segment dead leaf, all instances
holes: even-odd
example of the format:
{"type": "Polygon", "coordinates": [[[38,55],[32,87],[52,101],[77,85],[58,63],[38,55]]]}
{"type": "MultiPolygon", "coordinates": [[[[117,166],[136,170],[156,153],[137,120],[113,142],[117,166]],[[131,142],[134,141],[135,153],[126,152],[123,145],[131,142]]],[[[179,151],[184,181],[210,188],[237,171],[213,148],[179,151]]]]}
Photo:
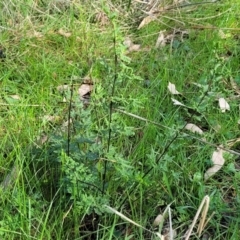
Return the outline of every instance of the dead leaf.
{"type": "Polygon", "coordinates": [[[151,22],[157,19],[157,16],[153,15],[150,15],[148,16],[143,19],[138,27],[138,30],[147,25],[151,22]]]}
{"type": "Polygon", "coordinates": [[[25,34],[30,38],[35,38],[33,37],[38,38],[42,38],[44,36],[43,33],[39,32],[34,30],[35,31],[29,31],[25,34]]]}
{"type": "Polygon", "coordinates": [[[88,84],[92,85],[93,84],[93,80],[91,76],[87,75],[83,78],[83,82],[84,84],[88,84]]]}
{"type": "MultiPolygon", "coordinates": [[[[177,231],[174,229],[172,229],[172,232],[171,235],[169,230],[165,235],[164,233],[164,240],[171,240],[176,238],[177,236],[177,231]]],[[[166,232],[166,229],[165,230],[166,232]]]]}
{"type": "Polygon", "coordinates": [[[81,98],[88,93],[92,91],[93,87],[93,85],[87,84],[82,84],[78,90],[78,92],[81,98]]]}
{"type": "Polygon", "coordinates": [[[96,23],[97,21],[100,25],[101,26],[105,26],[109,24],[110,22],[108,16],[103,12],[98,12],[95,17],[96,23]]]}
{"type": "Polygon", "coordinates": [[[46,122],[56,123],[60,121],[61,117],[60,119],[60,116],[48,115],[46,115],[42,117],[43,121],[46,122]]]}
{"type": "Polygon", "coordinates": [[[221,169],[224,164],[225,160],[223,157],[223,155],[224,151],[220,148],[218,149],[216,150],[218,151],[214,151],[211,159],[213,163],[213,166],[207,170],[204,176],[205,181],[206,180],[213,176],[216,173],[221,169]]]}
{"type": "Polygon", "coordinates": [[[166,40],[164,34],[164,32],[167,30],[162,30],[164,31],[160,31],[156,42],[155,48],[164,47],[166,44],[166,40]]]}
{"type": "Polygon", "coordinates": [[[230,107],[226,100],[223,98],[219,98],[219,106],[221,110],[223,113],[227,111],[226,110],[230,111],[230,107]]]}
{"type": "Polygon", "coordinates": [[[189,123],[185,126],[185,130],[186,129],[194,133],[197,133],[202,135],[203,133],[203,132],[197,125],[190,123],[189,123]]]}
{"type": "Polygon", "coordinates": [[[21,99],[19,95],[12,95],[8,96],[15,100],[20,100],[21,99]]]}
{"type": "Polygon", "coordinates": [[[170,82],[168,84],[168,90],[169,90],[171,94],[175,95],[179,95],[181,93],[176,90],[176,86],[170,82]]]}
{"type": "Polygon", "coordinates": [[[141,47],[141,45],[139,44],[134,44],[130,38],[128,37],[126,37],[123,43],[127,48],[128,50],[128,52],[137,51],[139,51],[141,47]]]}
{"type": "Polygon", "coordinates": [[[141,47],[141,45],[139,44],[133,44],[130,48],[129,46],[129,50],[128,48],[129,52],[135,51],[139,51],[141,47]]]}
{"type": "Polygon", "coordinates": [[[188,107],[177,100],[173,98],[170,99],[172,100],[174,105],[188,107]]]}
{"type": "Polygon", "coordinates": [[[131,47],[132,43],[133,44],[131,39],[128,37],[126,37],[123,43],[127,48],[131,47]]]}
{"type": "Polygon", "coordinates": [[[68,32],[64,30],[63,30],[61,27],[58,31],[59,34],[65,37],[69,38],[72,34],[71,32],[68,32]]]}
{"type": "Polygon", "coordinates": [[[43,144],[47,142],[49,138],[46,134],[42,133],[42,134],[38,136],[35,142],[35,145],[38,147],[42,146],[43,144]]]}
{"type": "Polygon", "coordinates": [[[43,37],[43,33],[36,31],[35,30],[33,36],[37,38],[42,38],[43,37]]]}
{"type": "Polygon", "coordinates": [[[231,37],[231,34],[230,33],[226,33],[226,35],[223,31],[223,30],[220,29],[218,33],[219,37],[222,39],[226,39],[231,37]]]}
{"type": "Polygon", "coordinates": [[[160,31],[159,34],[155,47],[162,47],[168,44],[171,44],[173,47],[174,41],[175,39],[177,44],[177,42],[183,42],[185,38],[187,38],[189,36],[189,32],[187,30],[175,29],[174,27],[173,31],[167,32],[165,31],[167,30],[160,31]]]}
{"type": "Polygon", "coordinates": [[[163,224],[164,219],[163,215],[159,214],[155,219],[153,223],[153,224],[154,227],[159,226],[162,222],[163,224]]]}
{"type": "Polygon", "coordinates": [[[71,88],[66,84],[64,85],[59,85],[57,88],[58,91],[62,93],[63,92],[68,90],[71,88]]]}

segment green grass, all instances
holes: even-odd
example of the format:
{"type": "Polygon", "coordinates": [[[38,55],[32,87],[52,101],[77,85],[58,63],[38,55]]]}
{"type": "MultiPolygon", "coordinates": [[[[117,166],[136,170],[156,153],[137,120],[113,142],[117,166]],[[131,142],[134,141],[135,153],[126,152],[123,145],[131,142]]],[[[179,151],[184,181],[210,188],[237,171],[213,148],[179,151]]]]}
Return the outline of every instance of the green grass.
{"type": "MultiPolygon", "coordinates": [[[[156,216],[171,203],[173,227],[179,240],[186,233],[204,196],[209,195],[210,201],[208,216],[215,213],[204,229],[204,234],[210,239],[237,239],[239,235],[239,156],[228,153],[224,155],[225,163],[221,170],[208,180],[204,181],[204,172],[212,166],[211,157],[215,146],[223,145],[227,149],[239,152],[239,144],[229,145],[228,140],[238,140],[239,124],[239,94],[230,82],[231,78],[239,88],[239,24],[238,1],[221,1],[211,4],[192,5],[163,12],[156,20],[137,30],[139,24],[144,16],[137,7],[145,8],[132,2],[128,11],[125,3],[120,1],[106,1],[91,4],[84,1],[76,1],[58,5],[57,1],[19,1],[14,0],[0,2],[3,12],[0,17],[0,47],[7,56],[0,61],[0,116],[1,128],[0,179],[2,183],[15,165],[17,170],[5,189],[1,185],[0,210],[0,239],[157,239],[152,224],[156,216]],[[79,98],[77,91],[87,75],[91,77],[94,88],[90,97],[90,104],[85,106],[79,98]],[[156,49],[155,45],[159,32],[166,29],[165,36],[172,34],[177,29],[189,32],[182,40],[179,33],[163,47],[156,49]],[[204,131],[204,139],[209,143],[202,143],[202,137],[182,129],[189,122],[196,124],[204,131]],[[140,51],[127,53],[123,41],[129,35],[133,42],[141,45],[140,51]],[[138,227],[106,209],[105,205],[111,206],[144,228],[138,227]],[[218,105],[218,97],[224,97],[230,105],[230,111],[222,113],[218,105]],[[74,123],[68,131],[63,125],[68,119],[70,98],[72,100],[71,117],[74,123]],[[167,88],[169,82],[173,83],[182,95],[172,96],[167,88]],[[74,89],[61,94],[56,88],[64,84],[74,89]],[[47,136],[50,140],[42,145],[36,145],[40,136],[47,136]],[[172,97],[185,104],[188,108],[173,105],[172,97]],[[70,134],[70,156],[67,150],[68,134],[70,134]],[[109,119],[111,100],[113,104],[112,120],[109,119]],[[95,18],[100,12],[102,17],[103,25],[95,18]],[[130,113],[148,120],[144,122],[130,113]],[[50,115],[55,117],[53,121],[46,120],[50,115]],[[220,28],[227,37],[222,39],[220,28]],[[109,139],[109,120],[112,131],[109,139]],[[113,85],[116,89],[112,95],[113,85]],[[58,33],[61,28],[64,34],[58,33]]],[[[169,219],[165,218],[162,234],[167,230],[169,219]]],[[[194,235],[189,239],[202,239],[194,235]]]]}

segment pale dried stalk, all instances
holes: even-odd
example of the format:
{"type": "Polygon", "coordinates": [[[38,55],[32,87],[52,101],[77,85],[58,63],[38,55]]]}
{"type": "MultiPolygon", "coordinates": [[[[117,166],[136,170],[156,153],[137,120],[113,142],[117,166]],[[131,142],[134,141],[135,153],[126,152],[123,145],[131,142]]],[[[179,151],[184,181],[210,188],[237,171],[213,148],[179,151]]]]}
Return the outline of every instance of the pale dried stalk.
{"type": "Polygon", "coordinates": [[[199,224],[197,232],[199,236],[200,236],[203,230],[206,225],[206,216],[208,211],[210,200],[209,196],[207,194],[203,199],[200,205],[192,223],[186,235],[185,240],[187,240],[189,239],[193,229],[196,224],[196,223],[201,212],[202,211],[201,219],[199,224]],[[202,210],[203,208],[203,212],[202,210]]]}
{"type": "Polygon", "coordinates": [[[127,217],[123,214],[115,209],[107,205],[104,205],[106,208],[120,217],[128,222],[132,223],[132,224],[145,230],[146,231],[151,233],[157,236],[162,240],[163,238],[163,237],[160,233],[156,233],[149,230],[145,228],[139,224],[127,217]]]}

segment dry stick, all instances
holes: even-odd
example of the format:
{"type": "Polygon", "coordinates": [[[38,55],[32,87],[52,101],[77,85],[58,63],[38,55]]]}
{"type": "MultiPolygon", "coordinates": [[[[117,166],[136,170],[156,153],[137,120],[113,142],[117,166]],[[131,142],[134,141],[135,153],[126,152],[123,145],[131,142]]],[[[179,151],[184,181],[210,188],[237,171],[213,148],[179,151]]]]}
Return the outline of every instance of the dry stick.
{"type": "MultiPolygon", "coordinates": [[[[173,129],[151,120],[149,120],[140,116],[127,112],[123,110],[119,109],[116,108],[115,110],[124,114],[135,118],[145,122],[148,123],[150,123],[159,127],[160,127],[171,130],[176,132],[177,131],[173,129]]],[[[218,148],[219,148],[225,151],[235,155],[240,156],[240,153],[233,150],[228,149],[221,146],[216,146],[218,145],[209,142],[205,140],[192,135],[187,133],[183,133],[190,137],[208,145],[218,148]]]]}

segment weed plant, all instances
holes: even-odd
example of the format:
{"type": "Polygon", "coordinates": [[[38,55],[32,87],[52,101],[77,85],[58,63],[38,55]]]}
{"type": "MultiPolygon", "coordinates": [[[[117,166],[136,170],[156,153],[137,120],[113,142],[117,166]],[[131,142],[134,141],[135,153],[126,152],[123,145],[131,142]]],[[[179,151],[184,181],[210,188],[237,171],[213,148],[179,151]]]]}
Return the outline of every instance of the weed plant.
{"type": "MultiPolygon", "coordinates": [[[[239,136],[239,58],[237,1],[216,2],[207,4],[194,4],[180,8],[165,0],[165,9],[158,19],[137,30],[136,26],[146,15],[137,13],[138,6],[145,7],[143,3],[138,5],[132,1],[102,1],[98,3],[83,1],[1,1],[0,6],[3,10],[0,19],[0,76],[1,82],[0,115],[1,129],[0,178],[1,182],[0,215],[0,239],[159,239],[155,234],[158,230],[152,224],[157,215],[162,212],[171,204],[172,212],[171,220],[176,233],[175,239],[181,239],[187,231],[204,196],[210,196],[209,215],[215,212],[205,228],[202,238],[192,235],[190,239],[239,239],[239,136]],[[221,145],[227,150],[234,150],[236,154],[225,152],[225,165],[213,177],[206,181],[203,174],[212,166],[211,157],[216,147],[221,145]],[[165,31],[166,35],[174,35],[170,42],[159,48],[154,48],[159,31],[165,31]],[[78,91],[87,78],[93,89],[87,100],[80,97],[78,91]],[[204,136],[199,136],[184,129],[187,123],[194,123],[204,131],[204,136]],[[140,51],[128,51],[124,41],[129,35],[133,42],[141,44],[140,51]],[[227,99],[231,110],[224,113],[219,109],[217,100],[221,97],[227,99]],[[168,90],[169,82],[174,83],[181,95],[172,96],[168,90]],[[185,106],[173,105],[172,97],[181,102],[185,106]],[[124,215],[120,219],[117,210],[124,215]],[[109,207],[116,209],[113,214],[109,207]],[[185,32],[182,37],[177,32],[185,32]],[[134,222],[126,221],[127,217],[134,222]]],[[[170,222],[165,219],[161,234],[167,234],[170,222]]]]}

